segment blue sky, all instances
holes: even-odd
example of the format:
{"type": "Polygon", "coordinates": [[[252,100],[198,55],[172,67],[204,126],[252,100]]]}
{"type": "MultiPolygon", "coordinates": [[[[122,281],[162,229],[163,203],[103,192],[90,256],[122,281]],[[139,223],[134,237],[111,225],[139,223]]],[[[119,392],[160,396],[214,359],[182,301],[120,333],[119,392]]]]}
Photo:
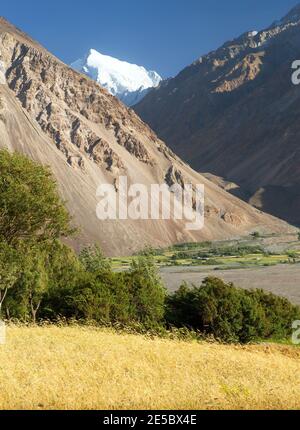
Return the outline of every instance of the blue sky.
{"type": "Polygon", "coordinates": [[[32,36],[65,62],[69,63],[83,56],[89,48],[94,48],[105,54],[136,63],[157,71],[164,77],[172,76],[200,56],[218,47],[226,41],[235,37],[248,30],[260,30],[286,14],[300,0],[165,0],[85,0],[80,2],[68,0],[51,0],[51,2],[42,2],[37,0],[3,1],[0,7],[0,14],[32,36]]]}

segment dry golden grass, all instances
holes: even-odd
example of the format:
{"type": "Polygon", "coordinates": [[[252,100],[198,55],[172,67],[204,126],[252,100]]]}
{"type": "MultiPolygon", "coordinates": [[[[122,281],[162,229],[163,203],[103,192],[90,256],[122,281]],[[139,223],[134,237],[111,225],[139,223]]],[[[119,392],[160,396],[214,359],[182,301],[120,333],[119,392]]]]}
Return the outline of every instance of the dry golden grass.
{"type": "Polygon", "coordinates": [[[29,328],[12,326],[8,328],[7,344],[0,347],[0,409],[209,409],[300,409],[300,352],[298,348],[272,345],[243,347],[212,344],[189,343],[159,339],[151,340],[141,336],[118,334],[108,330],[73,327],[62,328],[56,327],[39,327],[29,328]]]}

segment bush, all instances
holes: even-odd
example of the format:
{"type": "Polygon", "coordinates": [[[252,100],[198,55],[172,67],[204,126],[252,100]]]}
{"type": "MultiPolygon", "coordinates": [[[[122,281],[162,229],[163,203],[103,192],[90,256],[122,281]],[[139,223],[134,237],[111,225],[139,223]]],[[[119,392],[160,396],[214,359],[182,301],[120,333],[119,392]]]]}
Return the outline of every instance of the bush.
{"type": "Polygon", "coordinates": [[[290,335],[292,321],[300,318],[300,312],[298,308],[289,303],[286,299],[278,297],[260,290],[256,291],[249,291],[236,288],[231,284],[226,284],[222,280],[214,278],[207,278],[200,288],[193,286],[184,285],[167,299],[166,321],[171,326],[180,327],[184,326],[194,330],[198,330],[208,335],[212,335],[226,342],[240,342],[244,343],[261,338],[282,338],[290,335]]]}
{"type": "Polygon", "coordinates": [[[89,321],[94,321],[98,323],[114,323],[116,322],[125,323],[129,322],[131,318],[130,311],[130,300],[128,292],[125,286],[120,281],[118,274],[110,273],[103,274],[100,278],[84,271],[78,278],[77,284],[73,290],[68,292],[68,294],[65,298],[65,302],[69,305],[69,311],[72,314],[67,316],[77,319],[83,319],[89,321]]]}
{"type": "Polygon", "coordinates": [[[129,272],[117,273],[112,272],[111,268],[102,255],[100,265],[96,264],[99,256],[97,251],[96,263],[94,259],[94,252],[90,261],[94,261],[89,272],[84,266],[77,272],[77,276],[64,286],[60,285],[59,288],[53,288],[49,293],[48,300],[45,304],[46,309],[43,315],[51,319],[60,316],[82,320],[92,320],[100,324],[117,323],[124,324],[140,323],[149,326],[160,323],[164,316],[165,291],[161,284],[154,263],[150,257],[145,257],[135,260],[129,272]]]}
{"type": "Polygon", "coordinates": [[[42,246],[34,246],[18,249],[19,260],[18,261],[18,274],[13,287],[8,290],[7,296],[5,302],[5,308],[6,316],[12,318],[17,318],[26,321],[30,319],[34,321],[38,313],[39,318],[49,318],[54,315],[58,307],[57,303],[61,295],[61,292],[75,284],[79,271],[82,269],[75,253],[69,248],[59,241],[55,241],[42,246]],[[55,307],[50,301],[50,297],[55,298],[55,307]]]}
{"type": "Polygon", "coordinates": [[[143,322],[147,324],[160,323],[164,317],[164,310],[166,294],[166,291],[158,274],[158,271],[152,256],[140,257],[134,260],[133,261],[129,272],[124,274],[125,282],[130,292],[132,299],[131,303],[134,309],[136,320],[143,322]]]}
{"type": "Polygon", "coordinates": [[[293,305],[285,298],[277,296],[273,294],[269,294],[262,290],[256,290],[250,291],[248,293],[252,300],[258,303],[264,311],[263,318],[263,328],[260,337],[265,339],[269,338],[282,339],[290,335],[291,327],[292,322],[300,319],[300,311],[299,307],[293,305]]]}
{"type": "Polygon", "coordinates": [[[92,273],[106,272],[111,270],[111,261],[105,257],[102,251],[98,245],[94,245],[86,248],[81,251],[79,255],[79,259],[85,270],[92,273]]]}

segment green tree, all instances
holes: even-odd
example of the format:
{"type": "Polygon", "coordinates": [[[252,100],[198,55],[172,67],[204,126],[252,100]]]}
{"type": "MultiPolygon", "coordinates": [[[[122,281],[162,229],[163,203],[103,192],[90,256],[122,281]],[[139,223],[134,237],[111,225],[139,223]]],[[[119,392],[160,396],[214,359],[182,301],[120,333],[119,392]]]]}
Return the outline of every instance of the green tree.
{"type": "Polygon", "coordinates": [[[60,238],[73,234],[75,230],[70,227],[71,219],[64,205],[59,196],[56,183],[49,169],[38,164],[17,153],[11,154],[5,150],[0,150],[0,240],[1,244],[0,257],[0,308],[2,308],[4,301],[8,302],[6,307],[7,313],[21,313],[25,317],[31,313],[32,320],[36,321],[37,314],[53,277],[50,264],[54,250],[58,246],[60,238]]]}
{"type": "Polygon", "coordinates": [[[46,250],[39,247],[34,247],[27,251],[21,281],[21,285],[23,297],[27,300],[33,323],[36,323],[37,314],[41,306],[42,301],[47,291],[48,285],[47,261],[48,257],[46,250]]]}
{"type": "Polygon", "coordinates": [[[82,250],[79,255],[79,259],[86,271],[93,273],[111,271],[112,266],[110,260],[104,256],[103,252],[98,245],[93,245],[82,250]]]}
{"type": "Polygon", "coordinates": [[[18,254],[15,250],[5,243],[1,242],[0,245],[0,316],[1,318],[3,304],[7,296],[8,292],[11,288],[15,286],[17,280],[19,275],[19,270],[20,258],[18,258],[18,254]]]}
{"type": "Polygon", "coordinates": [[[150,255],[146,257],[140,256],[132,261],[129,273],[125,275],[127,284],[132,296],[132,304],[135,310],[136,319],[145,323],[157,323],[161,322],[164,316],[164,308],[166,296],[166,290],[158,273],[153,256],[150,255]]]}
{"type": "Polygon", "coordinates": [[[295,263],[296,263],[298,255],[296,251],[288,251],[287,254],[288,258],[289,256],[289,261],[295,263]]]}
{"type": "MultiPolygon", "coordinates": [[[[37,313],[40,311],[43,316],[49,317],[49,297],[62,297],[58,290],[67,288],[69,292],[78,282],[78,275],[84,271],[77,257],[73,251],[65,245],[56,239],[55,241],[45,242],[31,247],[29,251],[27,252],[21,280],[20,284],[20,288],[22,292],[22,301],[27,300],[29,310],[31,314],[32,322],[36,322],[37,313]]],[[[51,309],[55,312],[55,307],[51,309]]]]}
{"type": "Polygon", "coordinates": [[[70,226],[70,216],[59,196],[57,189],[57,185],[49,169],[40,165],[17,153],[11,154],[5,150],[0,150],[0,238],[8,244],[16,246],[20,240],[25,241],[43,241],[51,239],[55,239],[72,234],[74,231],[70,226]]]}

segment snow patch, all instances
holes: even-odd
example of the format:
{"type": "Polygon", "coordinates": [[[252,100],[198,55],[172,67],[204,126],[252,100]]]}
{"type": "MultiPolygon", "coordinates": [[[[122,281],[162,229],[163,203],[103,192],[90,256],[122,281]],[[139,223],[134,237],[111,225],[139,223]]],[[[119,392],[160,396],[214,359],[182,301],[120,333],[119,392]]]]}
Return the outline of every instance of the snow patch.
{"type": "Polygon", "coordinates": [[[72,68],[89,76],[105,88],[113,95],[117,97],[127,104],[132,105],[141,100],[151,88],[157,87],[163,79],[154,71],[147,71],[144,67],[133,64],[102,54],[92,48],[84,59],[80,59],[71,64],[72,68]]]}

